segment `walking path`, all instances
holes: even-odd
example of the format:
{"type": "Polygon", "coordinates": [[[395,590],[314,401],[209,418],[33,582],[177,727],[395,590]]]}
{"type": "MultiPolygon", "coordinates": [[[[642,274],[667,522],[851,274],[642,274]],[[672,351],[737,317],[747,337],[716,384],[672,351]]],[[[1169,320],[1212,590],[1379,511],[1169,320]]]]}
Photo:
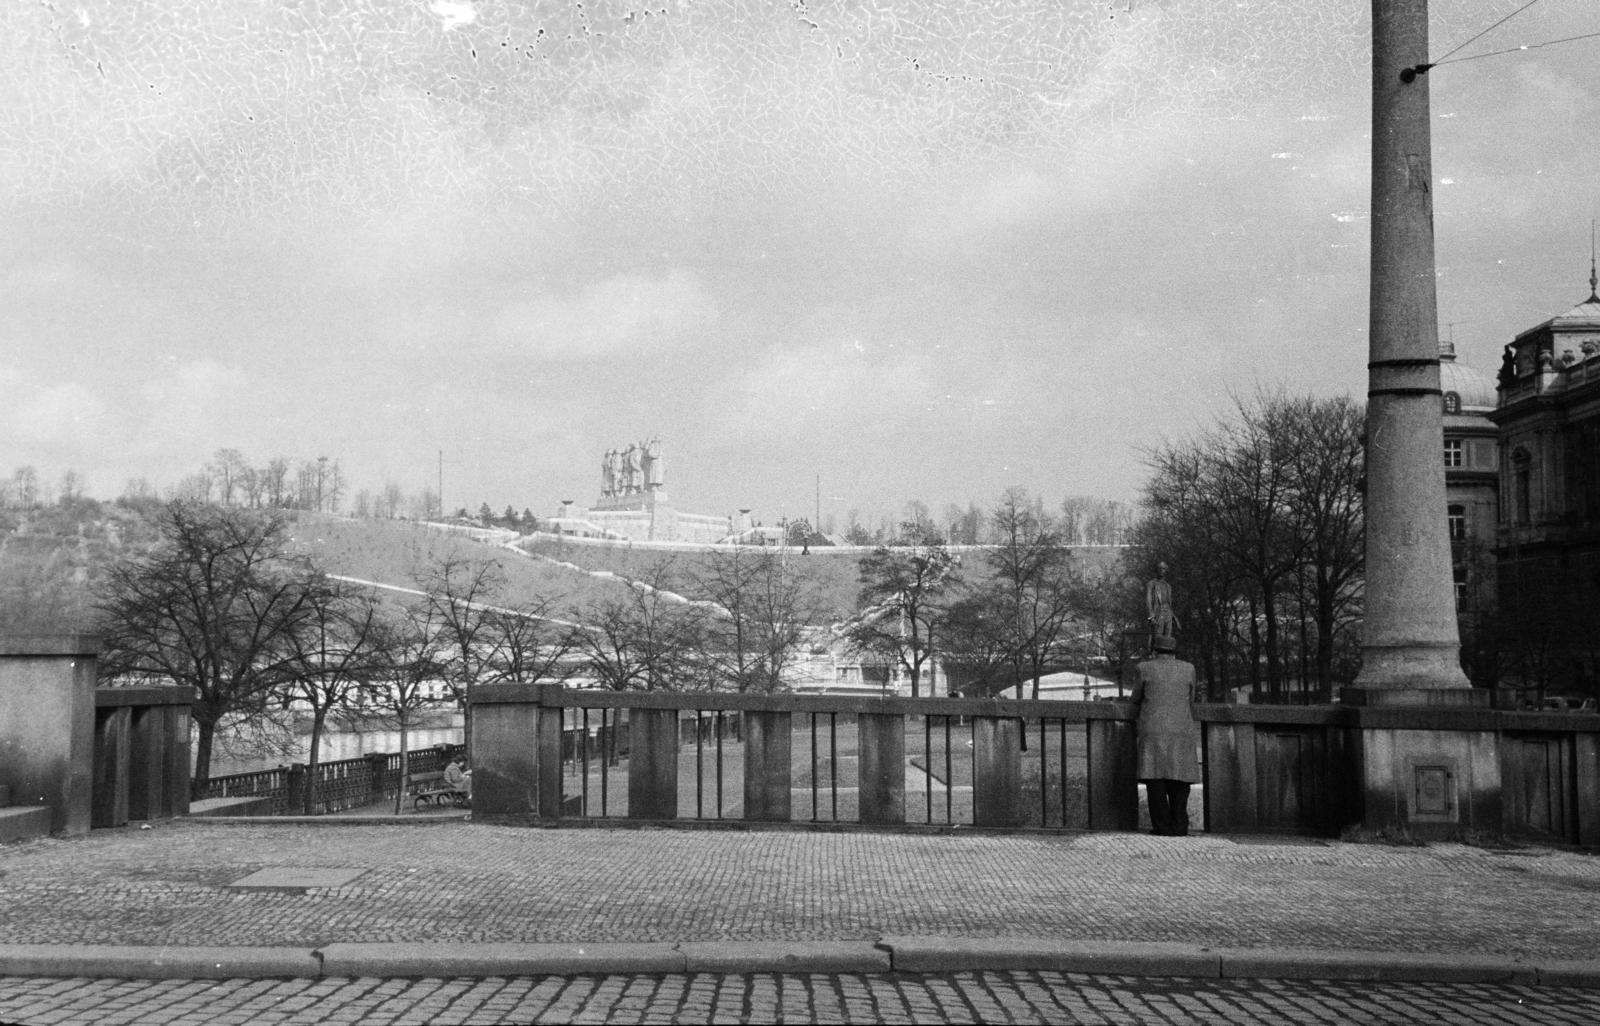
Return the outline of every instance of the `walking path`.
{"type": "Polygon", "coordinates": [[[1600,857],[1549,848],[1494,850],[1450,844],[1411,848],[1255,838],[1160,838],[1142,834],[1004,835],[738,830],[527,829],[421,817],[406,823],[332,823],[328,817],[313,824],[181,821],[143,829],[100,830],[76,840],[42,839],[0,849],[0,971],[20,972],[16,945],[221,946],[292,949],[324,958],[330,945],[641,944],[682,967],[684,945],[724,942],[755,959],[762,945],[845,941],[844,952],[869,952],[884,937],[899,939],[896,969],[1061,968],[1060,950],[1117,952],[1116,942],[1157,945],[1147,964],[1201,965],[1203,975],[1217,975],[1218,951],[1360,953],[1398,957],[1432,953],[1471,964],[1525,965],[1531,983],[1536,969],[1600,954],[1600,857]],[[347,871],[331,884],[284,890],[235,890],[229,884],[268,869],[347,871]],[[1007,945],[1034,952],[1035,965],[1003,961],[1007,945]]]}
{"type": "Polygon", "coordinates": [[[942,975],[896,974],[633,975],[467,979],[114,980],[0,979],[0,1022],[60,1026],[167,1026],[361,1024],[365,1026],[421,1026],[550,1023],[796,1023],[1050,1023],[1182,1026],[1205,1024],[1294,1026],[1436,1024],[1580,1024],[1600,1021],[1600,991],[1497,985],[1128,978],[1040,972],[986,972],[942,975]]]}

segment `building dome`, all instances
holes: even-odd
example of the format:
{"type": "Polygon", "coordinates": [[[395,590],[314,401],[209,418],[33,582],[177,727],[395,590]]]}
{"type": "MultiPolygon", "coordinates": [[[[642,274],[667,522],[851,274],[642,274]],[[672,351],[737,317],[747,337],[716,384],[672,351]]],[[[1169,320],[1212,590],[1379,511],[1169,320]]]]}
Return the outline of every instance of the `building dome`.
{"type": "Polygon", "coordinates": [[[1453,342],[1440,342],[1440,371],[1441,385],[1447,414],[1483,414],[1494,410],[1497,404],[1497,393],[1495,381],[1481,372],[1457,361],[1453,342]]]}

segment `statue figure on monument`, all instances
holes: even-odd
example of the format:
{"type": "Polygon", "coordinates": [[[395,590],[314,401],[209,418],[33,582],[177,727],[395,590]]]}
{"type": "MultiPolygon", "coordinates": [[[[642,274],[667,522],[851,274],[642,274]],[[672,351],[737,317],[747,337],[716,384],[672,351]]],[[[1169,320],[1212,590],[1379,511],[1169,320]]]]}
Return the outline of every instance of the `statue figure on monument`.
{"type": "Polygon", "coordinates": [[[602,461],[602,497],[611,497],[616,494],[617,486],[617,468],[616,451],[612,449],[605,452],[602,461]]]}
{"type": "Polygon", "coordinates": [[[664,470],[661,452],[661,444],[658,436],[653,436],[643,444],[643,462],[644,488],[651,491],[658,490],[663,487],[664,470]]]}
{"type": "Polygon", "coordinates": [[[1168,567],[1164,561],[1157,564],[1156,577],[1148,581],[1146,590],[1147,612],[1153,636],[1170,639],[1175,637],[1180,625],[1172,607],[1171,588],[1166,579],[1168,567]]]}
{"type": "Polygon", "coordinates": [[[631,442],[622,455],[622,489],[624,494],[631,494],[640,491],[640,467],[638,446],[631,442]]]}

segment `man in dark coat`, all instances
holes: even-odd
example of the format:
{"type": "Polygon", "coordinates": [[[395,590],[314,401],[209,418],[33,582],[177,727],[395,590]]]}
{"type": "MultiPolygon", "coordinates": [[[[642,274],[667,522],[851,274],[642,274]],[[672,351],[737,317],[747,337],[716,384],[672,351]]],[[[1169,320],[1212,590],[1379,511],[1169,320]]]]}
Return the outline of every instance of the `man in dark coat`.
{"type": "Polygon", "coordinates": [[[1132,699],[1139,704],[1137,777],[1146,787],[1153,834],[1185,837],[1189,824],[1187,808],[1190,787],[1201,780],[1198,753],[1200,741],[1199,725],[1193,715],[1191,704],[1196,671],[1191,663],[1176,659],[1174,638],[1157,635],[1153,640],[1154,656],[1138,665],[1138,681],[1133,688],[1132,699]]]}

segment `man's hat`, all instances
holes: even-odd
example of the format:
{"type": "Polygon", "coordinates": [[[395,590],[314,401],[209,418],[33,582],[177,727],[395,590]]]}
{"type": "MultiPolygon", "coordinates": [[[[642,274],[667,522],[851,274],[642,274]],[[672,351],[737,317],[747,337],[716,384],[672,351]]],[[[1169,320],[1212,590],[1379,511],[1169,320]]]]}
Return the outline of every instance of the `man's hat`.
{"type": "Polygon", "coordinates": [[[1153,651],[1158,652],[1171,653],[1175,653],[1177,649],[1176,639],[1170,636],[1160,635],[1152,635],[1151,644],[1153,651]]]}

